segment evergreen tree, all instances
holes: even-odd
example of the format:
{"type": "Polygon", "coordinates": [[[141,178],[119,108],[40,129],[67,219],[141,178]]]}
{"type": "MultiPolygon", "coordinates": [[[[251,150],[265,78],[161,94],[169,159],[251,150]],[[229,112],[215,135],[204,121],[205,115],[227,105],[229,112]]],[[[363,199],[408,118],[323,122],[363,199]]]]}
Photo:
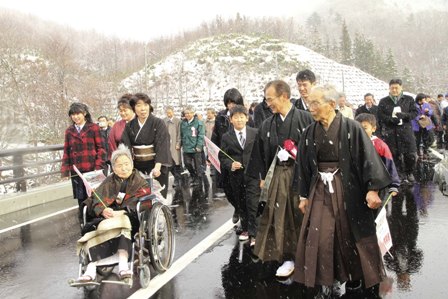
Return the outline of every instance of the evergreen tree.
{"type": "Polygon", "coordinates": [[[321,24],[321,18],[317,12],[313,12],[308,18],[306,22],[306,23],[309,27],[318,28],[321,24]]]}
{"type": "Polygon", "coordinates": [[[366,39],[364,35],[360,34],[356,34],[353,49],[353,53],[354,65],[364,71],[373,75],[375,74],[376,68],[376,63],[375,47],[373,43],[370,39],[366,39]]]}
{"type": "Polygon", "coordinates": [[[382,54],[380,50],[374,49],[373,58],[374,56],[372,67],[372,72],[373,76],[388,82],[390,79],[386,73],[386,69],[385,62],[382,54]]]}
{"type": "Polygon", "coordinates": [[[384,74],[387,79],[385,80],[389,80],[393,78],[396,78],[398,74],[396,65],[394,57],[391,48],[389,48],[386,56],[385,63],[385,74],[384,74]]]}
{"type": "Polygon", "coordinates": [[[406,67],[403,70],[401,77],[403,84],[407,91],[411,92],[415,92],[416,90],[414,84],[415,86],[415,80],[413,75],[411,71],[406,67]]]}
{"type": "Polygon", "coordinates": [[[352,45],[351,39],[346,25],[345,20],[344,19],[342,26],[342,35],[340,45],[340,49],[341,57],[340,61],[342,64],[351,65],[353,64],[352,45]]]}
{"type": "Polygon", "coordinates": [[[312,31],[311,35],[309,40],[310,40],[311,43],[310,46],[311,49],[316,52],[324,55],[325,51],[325,47],[323,46],[321,38],[317,28],[314,28],[312,31]]]}

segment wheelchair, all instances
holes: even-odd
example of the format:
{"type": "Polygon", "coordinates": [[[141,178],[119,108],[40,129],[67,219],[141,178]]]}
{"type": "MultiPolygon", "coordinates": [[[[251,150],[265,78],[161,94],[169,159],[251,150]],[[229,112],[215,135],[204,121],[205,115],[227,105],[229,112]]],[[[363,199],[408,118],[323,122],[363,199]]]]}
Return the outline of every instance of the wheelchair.
{"type": "MultiPolygon", "coordinates": [[[[159,274],[165,272],[172,264],[174,258],[175,244],[175,231],[173,219],[170,208],[160,202],[155,194],[151,194],[137,199],[136,212],[139,223],[138,231],[134,235],[131,252],[129,253],[130,265],[129,269],[133,272],[130,278],[126,278],[122,280],[110,280],[100,279],[98,275],[105,279],[112,273],[114,268],[118,263],[109,264],[97,263],[97,276],[95,280],[86,282],[73,279],[69,280],[69,285],[73,287],[84,287],[87,292],[97,289],[103,283],[127,285],[132,288],[133,284],[134,274],[138,273],[140,284],[142,288],[147,288],[151,279],[150,266],[159,274]],[[151,201],[151,209],[141,207],[148,201],[151,201]]],[[[78,277],[84,274],[90,261],[88,253],[81,249],[79,256],[79,269],[78,277]]],[[[83,220],[84,226],[87,222],[87,206],[85,206],[83,212],[83,220]]]]}

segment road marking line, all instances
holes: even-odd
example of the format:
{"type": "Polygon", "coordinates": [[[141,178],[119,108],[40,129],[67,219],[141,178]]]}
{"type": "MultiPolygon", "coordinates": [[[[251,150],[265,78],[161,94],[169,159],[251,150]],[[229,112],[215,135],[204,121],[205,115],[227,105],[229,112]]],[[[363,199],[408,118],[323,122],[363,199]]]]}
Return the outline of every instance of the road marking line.
{"type": "Polygon", "coordinates": [[[444,160],[444,155],[440,153],[434,149],[433,148],[429,148],[429,149],[432,153],[433,154],[438,158],[442,160],[444,160]]]}
{"type": "Polygon", "coordinates": [[[0,230],[0,234],[19,228],[42,220],[65,213],[78,208],[77,204],[76,206],[71,207],[54,213],[47,215],[34,219],[15,225],[4,229],[0,230]]]}
{"type": "Polygon", "coordinates": [[[208,236],[173,263],[171,267],[165,272],[154,277],[150,282],[148,288],[144,289],[140,289],[133,294],[127,299],[149,298],[153,295],[162,287],[191,263],[211,246],[218,240],[234,227],[234,223],[230,219],[220,227],[208,236]]]}

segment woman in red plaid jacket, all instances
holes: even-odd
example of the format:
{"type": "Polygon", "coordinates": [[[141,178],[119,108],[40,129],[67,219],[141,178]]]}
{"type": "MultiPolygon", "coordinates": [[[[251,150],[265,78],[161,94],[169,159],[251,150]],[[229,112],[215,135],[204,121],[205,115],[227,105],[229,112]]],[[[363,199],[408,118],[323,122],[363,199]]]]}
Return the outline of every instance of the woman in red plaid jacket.
{"type": "Polygon", "coordinates": [[[62,177],[71,177],[73,193],[74,198],[78,200],[80,211],[79,215],[80,221],[82,218],[82,203],[87,197],[87,193],[81,178],[77,176],[73,169],[73,164],[77,167],[81,173],[97,170],[104,169],[106,157],[106,153],[103,139],[101,135],[99,126],[93,122],[90,114],[87,105],[80,103],[73,103],[70,107],[68,114],[71,119],[73,124],[67,128],[65,132],[64,151],[61,168],[62,177]]]}

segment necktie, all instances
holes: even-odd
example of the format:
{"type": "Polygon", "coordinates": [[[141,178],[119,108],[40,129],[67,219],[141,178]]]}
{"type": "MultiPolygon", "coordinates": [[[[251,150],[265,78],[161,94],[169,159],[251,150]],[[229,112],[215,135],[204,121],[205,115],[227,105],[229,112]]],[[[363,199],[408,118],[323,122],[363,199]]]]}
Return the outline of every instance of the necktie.
{"type": "Polygon", "coordinates": [[[244,149],[245,143],[245,138],[243,136],[243,132],[240,131],[239,134],[240,135],[239,138],[240,144],[243,149],[244,149]]]}
{"type": "Polygon", "coordinates": [[[80,133],[81,129],[81,127],[77,125],[75,125],[76,128],[78,133],[80,133]]]}

